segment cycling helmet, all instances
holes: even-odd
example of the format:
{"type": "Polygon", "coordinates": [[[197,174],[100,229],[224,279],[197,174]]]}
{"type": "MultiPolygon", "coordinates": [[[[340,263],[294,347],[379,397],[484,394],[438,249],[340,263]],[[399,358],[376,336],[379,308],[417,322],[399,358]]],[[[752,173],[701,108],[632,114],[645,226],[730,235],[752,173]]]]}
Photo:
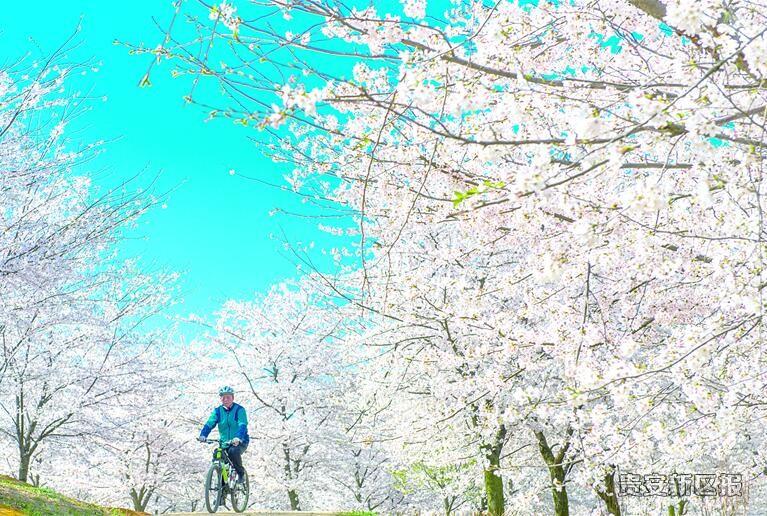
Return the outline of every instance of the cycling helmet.
{"type": "Polygon", "coordinates": [[[227,385],[228,386],[224,386],[219,389],[219,396],[223,396],[225,394],[230,394],[234,395],[234,389],[231,387],[227,385]]]}

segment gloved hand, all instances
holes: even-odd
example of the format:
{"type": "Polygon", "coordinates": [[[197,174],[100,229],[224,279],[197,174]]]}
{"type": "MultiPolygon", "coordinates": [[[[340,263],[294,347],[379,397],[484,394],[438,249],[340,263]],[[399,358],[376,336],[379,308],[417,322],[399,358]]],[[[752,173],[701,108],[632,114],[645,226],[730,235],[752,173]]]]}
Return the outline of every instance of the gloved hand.
{"type": "Polygon", "coordinates": [[[198,436],[197,439],[200,442],[205,442],[206,440],[206,438],[202,436],[198,436]]]}
{"type": "Polygon", "coordinates": [[[231,444],[234,446],[238,446],[241,442],[242,441],[238,438],[236,437],[232,439],[231,444]]]}

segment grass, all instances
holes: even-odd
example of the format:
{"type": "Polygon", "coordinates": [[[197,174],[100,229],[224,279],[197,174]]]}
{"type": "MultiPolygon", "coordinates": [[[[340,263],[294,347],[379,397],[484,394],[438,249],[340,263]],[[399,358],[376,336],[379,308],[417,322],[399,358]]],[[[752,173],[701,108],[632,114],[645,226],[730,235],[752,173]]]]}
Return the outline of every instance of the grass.
{"type": "Polygon", "coordinates": [[[104,507],[83,502],[60,494],[48,488],[42,487],[36,487],[0,474],[0,516],[121,516],[133,516],[144,514],[129,510],[104,507]]]}

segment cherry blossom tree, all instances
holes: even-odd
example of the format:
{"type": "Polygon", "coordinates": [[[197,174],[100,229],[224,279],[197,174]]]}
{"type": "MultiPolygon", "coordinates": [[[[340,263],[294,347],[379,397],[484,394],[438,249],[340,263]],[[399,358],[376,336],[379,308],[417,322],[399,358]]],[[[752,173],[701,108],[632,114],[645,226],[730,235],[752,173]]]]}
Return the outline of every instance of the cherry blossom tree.
{"type": "Polygon", "coordinates": [[[337,386],[333,402],[335,433],[329,441],[328,463],[324,465],[326,474],[336,488],[336,506],[354,510],[381,512],[397,511],[405,507],[418,507],[421,500],[413,500],[425,490],[404,486],[396,475],[406,465],[399,461],[397,452],[389,449],[380,437],[386,430],[388,413],[378,404],[379,389],[376,374],[379,364],[370,348],[359,342],[351,346],[351,340],[365,327],[357,319],[355,324],[344,332],[344,358],[338,375],[334,380],[337,386]]]}
{"type": "MultiPolygon", "coordinates": [[[[392,432],[416,464],[431,453],[433,469],[464,464],[467,478],[483,478],[486,493],[480,507],[501,515],[508,505],[569,515],[573,506],[601,507],[610,514],[631,513],[641,502],[617,497],[616,470],[681,472],[726,467],[758,484],[764,476],[760,426],[764,394],[762,332],[764,257],[762,203],[767,22],[759,2],[627,0],[517,3],[454,2],[438,13],[421,1],[404,2],[400,13],[327,2],[221,2],[213,7],[176,4],[195,30],[175,27],[158,48],[136,50],[175,61],[174,75],[192,78],[188,101],[205,107],[210,118],[225,117],[269,132],[262,150],[296,168],[289,182],[300,195],[333,201],[350,212],[357,227],[357,271],[325,283],[330,293],[376,320],[366,344],[387,351],[378,362],[386,377],[380,398],[397,406],[392,432]],[[326,66],[326,55],[349,59],[349,68],[326,66]],[[207,95],[201,81],[215,81],[223,96],[207,95]],[[281,15],[291,23],[264,24],[265,17],[281,15]]],[[[689,503],[680,491],[674,511],[689,503]]]]}
{"type": "Polygon", "coordinates": [[[322,486],[328,483],[322,468],[327,461],[328,447],[326,442],[333,437],[335,377],[339,375],[339,350],[333,343],[335,330],[341,326],[341,320],[333,310],[322,310],[313,292],[306,283],[284,283],[274,287],[265,297],[252,301],[230,301],[222,309],[215,324],[215,333],[207,347],[208,360],[200,363],[213,377],[198,376],[214,400],[216,383],[235,385],[237,399],[247,408],[251,441],[246,460],[254,492],[254,498],[271,508],[288,507],[293,510],[324,504],[322,486]]]}
{"type": "Polygon", "coordinates": [[[69,63],[64,59],[69,41],[48,58],[31,62],[23,60],[0,72],[0,196],[2,211],[0,218],[0,337],[2,341],[2,361],[0,365],[0,435],[17,449],[15,465],[19,480],[38,482],[45,472],[30,473],[30,467],[44,450],[73,445],[77,438],[91,438],[103,430],[104,412],[141,384],[150,367],[140,360],[161,341],[137,330],[169,301],[167,289],[176,276],[168,273],[149,278],[131,262],[117,262],[113,248],[125,229],[158,200],[129,181],[110,191],[97,191],[86,176],[75,175],[73,167],[84,164],[97,149],[98,144],[81,145],[69,140],[63,128],[82,111],[83,98],[67,95],[64,79],[82,65],[69,63]]]}
{"type": "Polygon", "coordinates": [[[181,370],[174,368],[165,381],[145,381],[145,385],[137,392],[132,393],[133,407],[127,407],[122,417],[110,423],[115,430],[96,439],[95,446],[101,453],[94,451],[91,467],[102,473],[94,484],[100,487],[98,495],[107,503],[119,505],[129,501],[134,510],[142,512],[154,509],[163,512],[174,510],[195,509],[193,501],[199,501],[200,481],[207,467],[206,456],[190,443],[197,428],[181,417],[187,402],[179,395],[174,398],[170,394],[180,391],[176,377],[181,370]],[[136,414],[134,407],[146,405],[147,414],[136,414]]]}

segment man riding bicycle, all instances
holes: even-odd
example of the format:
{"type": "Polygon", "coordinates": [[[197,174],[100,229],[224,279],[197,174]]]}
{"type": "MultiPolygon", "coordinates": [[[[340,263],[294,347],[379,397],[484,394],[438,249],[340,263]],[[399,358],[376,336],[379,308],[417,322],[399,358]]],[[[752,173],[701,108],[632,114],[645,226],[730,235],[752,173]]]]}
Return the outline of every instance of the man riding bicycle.
{"type": "Polygon", "coordinates": [[[220,442],[230,441],[231,444],[226,451],[237,473],[237,483],[243,483],[245,475],[241,455],[246,451],[249,441],[247,426],[247,418],[245,408],[234,402],[234,389],[229,386],[224,386],[219,391],[221,405],[215,408],[200,432],[199,441],[204,442],[214,427],[218,424],[220,442]]]}

